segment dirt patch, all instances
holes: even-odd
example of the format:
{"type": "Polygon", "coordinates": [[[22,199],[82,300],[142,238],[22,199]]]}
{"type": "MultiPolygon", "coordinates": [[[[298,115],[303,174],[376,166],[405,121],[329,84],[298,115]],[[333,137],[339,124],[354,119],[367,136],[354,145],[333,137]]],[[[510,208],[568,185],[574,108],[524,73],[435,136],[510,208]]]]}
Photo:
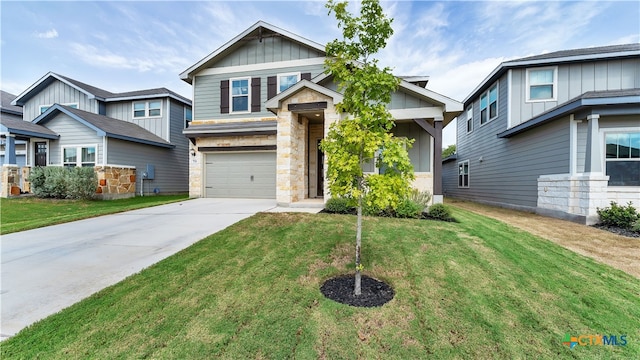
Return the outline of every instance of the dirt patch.
{"type": "Polygon", "coordinates": [[[447,199],[447,204],[467,210],[502,221],[535,235],[547,239],[579,254],[589,257],[623,271],[640,279],[640,239],[618,235],[597,228],[568,221],[547,217],[531,213],[459,200],[447,199]]]}

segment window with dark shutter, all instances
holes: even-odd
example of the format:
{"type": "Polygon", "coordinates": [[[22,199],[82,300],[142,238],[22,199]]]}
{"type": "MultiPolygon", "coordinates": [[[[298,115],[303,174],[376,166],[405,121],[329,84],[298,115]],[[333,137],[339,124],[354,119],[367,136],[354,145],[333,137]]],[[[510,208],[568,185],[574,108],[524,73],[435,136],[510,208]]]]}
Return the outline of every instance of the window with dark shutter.
{"type": "Polygon", "coordinates": [[[261,103],[260,99],[261,95],[260,93],[261,81],[261,77],[251,78],[251,88],[252,86],[251,95],[251,112],[260,112],[261,108],[261,103]]]}
{"type": "Polygon", "coordinates": [[[220,83],[220,110],[222,114],[228,114],[229,112],[229,80],[222,80],[220,83]]]}
{"type": "Polygon", "coordinates": [[[311,78],[311,73],[302,73],[301,76],[301,80],[309,80],[310,82],[311,78]]]}
{"type": "Polygon", "coordinates": [[[267,99],[271,99],[277,95],[277,76],[269,76],[267,79],[267,99]]]}

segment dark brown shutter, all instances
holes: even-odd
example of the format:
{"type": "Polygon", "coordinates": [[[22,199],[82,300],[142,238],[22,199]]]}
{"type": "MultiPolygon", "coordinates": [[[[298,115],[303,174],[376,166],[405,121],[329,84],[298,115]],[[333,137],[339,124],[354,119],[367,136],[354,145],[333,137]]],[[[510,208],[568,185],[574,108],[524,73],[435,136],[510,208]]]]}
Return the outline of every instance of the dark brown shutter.
{"type": "Polygon", "coordinates": [[[229,112],[229,80],[222,80],[220,83],[220,110],[222,114],[228,114],[229,112]]]}
{"type": "Polygon", "coordinates": [[[309,80],[310,82],[311,78],[311,73],[302,73],[301,76],[301,80],[309,80]]]}
{"type": "Polygon", "coordinates": [[[251,112],[260,112],[261,108],[261,92],[261,77],[251,78],[251,112]]]}
{"type": "Polygon", "coordinates": [[[277,77],[275,76],[271,76],[267,78],[267,99],[271,99],[277,95],[277,77]]]}

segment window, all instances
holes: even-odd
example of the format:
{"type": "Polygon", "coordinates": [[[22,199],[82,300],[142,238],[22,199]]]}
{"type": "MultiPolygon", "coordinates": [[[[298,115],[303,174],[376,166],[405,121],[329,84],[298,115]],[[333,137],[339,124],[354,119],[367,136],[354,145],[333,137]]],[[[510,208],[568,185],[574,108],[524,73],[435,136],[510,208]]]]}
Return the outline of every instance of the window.
{"type": "Polygon", "coordinates": [[[230,82],[231,112],[249,112],[250,87],[249,78],[243,78],[241,79],[231,79],[230,82]]]}
{"type": "Polygon", "coordinates": [[[467,133],[469,133],[473,131],[473,109],[471,105],[467,111],[466,125],[467,127],[467,133]]]}
{"type": "Polygon", "coordinates": [[[284,91],[290,87],[296,84],[300,79],[300,73],[291,73],[289,74],[278,74],[278,85],[277,83],[278,93],[279,93],[284,91]]]}
{"type": "MultiPolygon", "coordinates": [[[[54,104],[49,104],[51,105],[41,105],[40,108],[40,114],[41,114],[48,110],[54,104]]],[[[66,104],[61,104],[75,109],[79,108],[77,103],[64,103],[66,104]]]]}
{"type": "Polygon", "coordinates": [[[73,147],[63,147],[63,166],[68,167],[74,167],[78,166],[85,167],[91,167],[95,166],[96,162],[96,146],[75,146],[73,147]]]}
{"type": "Polygon", "coordinates": [[[161,108],[162,100],[152,100],[154,101],[149,101],[133,102],[133,118],[157,117],[161,117],[161,108]]]}
{"type": "Polygon", "coordinates": [[[557,77],[555,76],[556,68],[549,68],[527,69],[527,101],[536,101],[555,100],[556,96],[555,90],[557,77]]]}
{"type": "Polygon", "coordinates": [[[498,97],[498,89],[496,84],[480,97],[480,124],[482,125],[494,119],[498,114],[498,109],[497,105],[498,97]]]}
{"type": "Polygon", "coordinates": [[[605,133],[606,151],[606,173],[609,177],[608,185],[613,186],[640,186],[640,132],[629,132],[625,133],[605,133]]]}
{"type": "Polygon", "coordinates": [[[192,109],[189,107],[185,107],[184,110],[184,116],[185,124],[185,128],[188,128],[190,123],[192,120],[192,109]]]}
{"type": "Polygon", "coordinates": [[[467,160],[462,162],[458,163],[459,168],[459,172],[458,187],[464,188],[468,188],[469,186],[469,161],[467,160]]]}

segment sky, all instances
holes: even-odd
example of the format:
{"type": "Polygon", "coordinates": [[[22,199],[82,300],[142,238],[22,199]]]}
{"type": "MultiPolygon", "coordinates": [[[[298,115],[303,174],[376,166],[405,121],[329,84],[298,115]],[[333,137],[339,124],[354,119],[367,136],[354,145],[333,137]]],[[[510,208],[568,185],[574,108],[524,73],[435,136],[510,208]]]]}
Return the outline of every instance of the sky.
{"type": "MultiPolygon", "coordinates": [[[[113,92],[120,92],[165,87],[191,99],[192,87],[178,78],[179,74],[257,22],[261,20],[323,45],[341,35],[334,17],[329,15],[323,1],[25,1],[0,0],[0,89],[18,95],[50,71],[113,92]]],[[[462,102],[477,85],[503,61],[560,50],[640,42],[640,1],[497,1],[381,1],[386,13],[393,18],[394,33],[385,49],[376,55],[381,65],[391,67],[396,75],[429,76],[428,89],[462,102]]],[[[444,129],[443,146],[455,143],[455,122],[444,129]]],[[[352,2],[349,9],[357,12],[357,3],[352,2]]]]}

